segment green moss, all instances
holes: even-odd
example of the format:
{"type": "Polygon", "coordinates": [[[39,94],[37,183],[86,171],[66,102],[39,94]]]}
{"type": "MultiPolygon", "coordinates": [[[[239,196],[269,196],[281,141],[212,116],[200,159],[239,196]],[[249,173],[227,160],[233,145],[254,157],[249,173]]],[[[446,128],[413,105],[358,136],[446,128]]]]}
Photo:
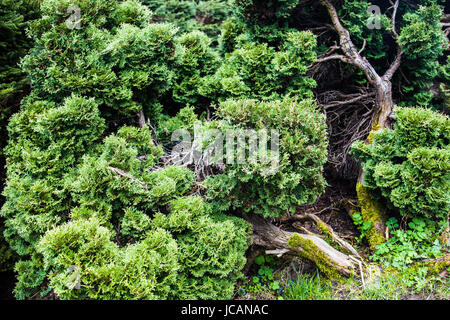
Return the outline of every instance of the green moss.
{"type": "Polygon", "coordinates": [[[428,276],[438,275],[439,274],[443,271],[450,269],[450,256],[445,256],[429,262],[424,265],[428,268],[427,273],[428,276]]]}
{"type": "Polygon", "coordinates": [[[371,228],[367,232],[366,236],[369,243],[370,248],[374,251],[376,246],[386,241],[385,234],[385,228],[386,214],[385,210],[378,201],[374,200],[370,195],[369,191],[361,183],[357,183],[356,187],[360,208],[361,206],[361,214],[363,218],[364,222],[371,222],[371,228]]]}
{"type": "Polygon", "coordinates": [[[373,141],[374,136],[376,132],[380,129],[379,125],[376,123],[374,123],[372,127],[372,130],[370,131],[366,141],[367,141],[367,143],[371,144],[373,141]]]}
{"type": "Polygon", "coordinates": [[[316,246],[312,240],[303,237],[295,232],[290,238],[287,244],[293,250],[298,253],[301,257],[305,258],[314,262],[317,266],[329,279],[336,280],[342,280],[343,276],[339,272],[338,270],[343,268],[335,264],[316,246]]]}
{"type": "Polygon", "coordinates": [[[327,235],[331,235],[331,230],[330,230],[328,225],[320,221],[318,221],[317,225],[320,230],[325,234],[327,235]]]}
{"type": "Polygon", "coordinates": [[[321,232],[325,235],[324,240],[325,241],[331,246],[337,250],[339,250],[339,246],[333,238],[332,233],[331,227],[325,223],[321,221],[317,221],[317,226],[321,232]]]}

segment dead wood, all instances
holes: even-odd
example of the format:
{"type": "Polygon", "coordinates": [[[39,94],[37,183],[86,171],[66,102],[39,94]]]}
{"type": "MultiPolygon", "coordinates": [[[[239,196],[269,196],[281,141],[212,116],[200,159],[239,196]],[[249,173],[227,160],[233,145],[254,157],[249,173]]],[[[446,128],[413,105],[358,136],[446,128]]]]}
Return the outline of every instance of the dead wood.
{"type": "Polygon", "coordinates": [[[247,215],[244,218],[253,225],[253,232],[252,237],[254,245],[265,248],[267,254],[274,254],[279,256],[285,254],[298,255],[311,261],[316,264],[318,268],[330,278],[338,278],[344,276],[359,275],[359,265],[358,260],[335,249],[317,235],[296,233],[283,230],[270,223],[262,217],[254,215],[247,215]]]}

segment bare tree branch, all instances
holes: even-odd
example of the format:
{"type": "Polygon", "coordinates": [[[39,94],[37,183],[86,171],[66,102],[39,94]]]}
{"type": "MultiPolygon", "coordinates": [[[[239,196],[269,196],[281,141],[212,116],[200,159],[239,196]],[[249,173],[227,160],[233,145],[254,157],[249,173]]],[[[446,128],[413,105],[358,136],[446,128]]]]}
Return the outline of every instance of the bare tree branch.
{"type": "Polygon", "coordinates": [[[341,60],[342,62],[354,65],[356,65],[354,61],[353,60],[348,58],[343,55],[333,55],[321,58],[320,58],[315,61],[315,63],[321,63],[332,60],[341,60]]]}
{"type": "Polygon", "coordinates": [[[385,73],[383,76],[383,79],[390,81],[395,73],[399,68],[401,64],[401,60],[403,53],[401,46],[399,46],[396,58],[395,59],[389,68],[385,73]]]}
{"type": "Polygon", "coordinates": [[[148,190],[148,185],[145,183],[136,178],[132,175],[125,171],[109,166],[106,168],[110,171],[123,177],[125,177],[132,180],[133,181],[137,182],[146,189],[148,190]]]}

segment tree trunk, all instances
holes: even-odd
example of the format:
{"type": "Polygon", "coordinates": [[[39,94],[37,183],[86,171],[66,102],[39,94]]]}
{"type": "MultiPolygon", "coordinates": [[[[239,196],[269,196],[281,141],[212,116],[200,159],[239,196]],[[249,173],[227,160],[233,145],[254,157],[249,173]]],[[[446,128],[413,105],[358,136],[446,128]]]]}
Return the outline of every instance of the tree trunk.
{"type": "MultiPolygon", "coordinates": [[[[370,195],[370,191],[364,185],[364,180],[365,172],[361,170],[357,183],[356,189],[362,217],[364,222],[370,222],[370,229],[367,231],[366,236],[371,250],[375,250],[376,246],[386,241],[386,228],[387,214],[386,209],[380,201],[376,200],[370,195]]],[[[366,143],[372,143],[373,136],[375,132],[391,127],[390,118],[393,111],[392,86],[390,81],[382,78],[380,78],[376,84],[377,95],[376,96],[376,109],[373,116],[372,125],[372,129],[367,139],[366,143]]]]}
{"type": "MultiPolygon", "coordinates": [[[[392,86],[391,79],[400,66],[403,53],[401,46],[399,45],[396,57],[383,76],[380,76],[366,58],[362,56],[353,43],[348,30],[344,28],[339,19],[337,11],[332,3],[328,0],[320,0],[321,4],[326,7],[334,27],[339,36],[340,42],[340,46],[343,52],[343,56],[338,54],[323,58],[318,60],[319,62],[333,59],[337,59],[357,67],[364,73],[369,82],[376,89],[376,108],[373,115],[372,122],[372,129],[365,143],[371,143],[373,135],[376,132],[386,128],[390,128],[390,118],[393,111],[392,86]]],[[[363,218],[364,222],[371,222],[371,228],[368,233],[368,240],[371,248],[373,249],[379,244],[386,240],[385,235],[386,210],[381,203],[370,196],[370,192],[364,185],[364,171],[362,171],[359,176],[357,184],[357,192],[363,218]]],[[[398,35],[395,29],[395,18],[400,1],[396,0],[393,7],[392,24],[392,28],[391,32],[397,41],[398,35]]]]}
{"type": "Polygon", "coordinates": [[[376,109],[373,118],[372,131],[378,131],[382,129],[389,128],[391,127],[390,122],[390,117],[393,111],[392,89],[392,85],[389,80],[381,79],[379,83],[377,83],[376,90],[377,90],[376,101],[376,109]]]}

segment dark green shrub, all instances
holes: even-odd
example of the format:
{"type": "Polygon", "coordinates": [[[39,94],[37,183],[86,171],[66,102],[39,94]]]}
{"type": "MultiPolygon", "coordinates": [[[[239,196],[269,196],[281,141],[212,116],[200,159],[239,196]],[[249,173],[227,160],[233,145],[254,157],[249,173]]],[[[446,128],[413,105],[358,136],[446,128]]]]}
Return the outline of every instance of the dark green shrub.
{"type": "Polygon", "coordinates": [[[159,100],[160,96],[169,89],[173,79],[173,73],[170,66],[174,59],[175,44],[174,39],[176,28],[168,24],[149,24],[151,18],[150,11],[138,2],[133,0],[121,2],[108,0],[88,1],[81,0],[73,1],[57,1],[47,0],[42,2],[42,10],[47,14],[32,24],[30,32],[37,43],[23,62],[23,70],[29,74],[32,87],[32,96],[60,103],[64,98],[73,93],[95,98],[106,115],[111,116],[115,114],[133,114],[143,108],[148,117],[157,119],[161,111],[159,100]],[[66,22],[71,16],[65,12],[69,5],[80,7],[81,20],[79,28],[70,28],[66,22]]]}
{"type": "Polygon", "coordinates": [[[440,22],[443,12],[442,8],[435,3],[440,1],[431,1],[414,10],[410,10],[404,17],[405,25],[401,31],[399,40],[405,53],[404,66],[407,71],[406,76],[409,80],[402,85],[402,90],[405,94],[399,105],[404,106],[416,106],[429,107],[433,98],[433,93],[430,89],[433,84],[433,80],[438,76],[440,66],[438,59],[448,47],[448,39],[444,36],[440,22]]]}
{"type": "Polygon", "coordinates": [[[307,68],[316,58],[315,48],[316,44],[316,37],[310,32],[303,32],[294,31],[287,33],[285,41],[277,48],[270,46],[265,43],[251,42],[243,42],[231,53],[225,57],[224,62],[213,76],[206,77],[205,86],[202,90],[202,95],[210,97],[215,96],[217,100],[225,100],[229,98],[279,99],[288,94],[296,95],[300,98],[312,98],[311,90],[316,84],[313,79],[306,77],[307,68]]]}
{"type": "Polygon", "coordinates": [[[158,139],[161,142],[165,145],[175,142],[170,141],[173,133],[177,130],[187,130],[192,137],[194,133],[194,125],[199,119],[195,112],[195,108],[191,106],[188,106],[181,109],[175,116],[171,117],[166,117],[160,121],[157,129],[158,139]]]}
{"type": "MultiPolygon", "coordinates": [[[[25,73],[21,69],[19,65],[20,59],[24,57],[32,46],[33,42],[26,35],[26,31],[31,21],[39,16],[39,6],[37,0],[2,0],[0,3],[0,75],[0,193],[4,186],[6,173],[5,167],[5,160],[3,149],[7,143],[7,123],[11,115],[17,111],[19,107],[20,101],[29,89],[28,80],[25,73]]],[[[0,271],[11,269],[12,267],[15,255],[3,238],[4,222],[0,217],[0,271]]],[[[4,198],[0,196],[0,205],[3,204],[4,198]]]]}
{"type": "Polygon", "coordinates": [[[73,168],[79,161],[84,154],[88,153],[101,136],[105,128],[104,120],[100,117],[97,105],[94,100],[74,96],[67,99],[62,106],[57,107],[52,103],[45,101],[38,101],[22,106],[22,111],[12,117],[9,125],[10,141],[6,149],[8,176],[8,182],[4,192],[7,200],[1,211],[2,216],[6,218],[5,227],[5,236],[12,248],[22,256],[31,253],[32,247],[43,233],[53,226],[67,219],[65,212],[68,208],[68,200],[69,194],[64,185],[63,179],[65,175],[73,173],[73,168]]]}
{"type": "Polygon", "coordinates": [[[378,192],[385,198],[405,216],[414,217],[423,217],[438,220],[447,218],[450,207],[450,151],[449,147],[450,133],[450,121],[447,116],[422,108],[399,108],[396,112],[396,121],[393,130],[384,130],[373,135],[373,142],[369,144],[358,142],[354,144],[352,152],[361,162],[366,173],[364,185],[376,192],[378,192]]]}
{"type": "Polygon", "coordinates": [[[181,32],[190,32],[194,30],[198,30],[202,31],[215,40],[220,33],[220,25],[223,20],[227,19],[231,11],[230,1],[226,0],[143,0],[142,3],[149,7],[153,12],[153,21],[162,22],[162,21],[172,23],[179,27],[181,32]]]}
{"type": "Polygon", "coordinates": [[[122,128],[117,135],[106,138],[102,153],[97,157],[85,157],[77,174],[67,183],[73,188],[73,204],[79,204],[72,211],[70,221],[49,231],[41,239],[37,249],[44,256],[44,264],[48,271],[49,285],[60,298],[81,299],[222,299],[231,297],[235,283],[246,261],[244,255],[249,243],[247,223],[240,219],[212,213],[200,197],[187,197],[182,195],[191,190],[194,180],[193,172],[185,168],[170,166],[160,169],[154,167],[157,158],[148,152],[146,161],[137,159],[138,148],[146,147],[151,141],[137,146],[133,141],[144,141],[143,137],[149,136],[148,130],[134,131],[133,139],[120,137],[129,128],[122,128]],[[72,273],[71,266],[78,267],[81,290],[74,290],[69,286],[72,273]],[[115,172],[111,170],[111,166],[117,167],[115,172]]]}
{"type": "Polygon", "coordinates": [[[272,1],[258,0],[234,0],[235,14],[239,20],[245,27],[251,37],[256,40],[275,44],[284,38],[286,32],[294,30],[295,29],[289,28],[289,23],[288,23],[293,11],[301,1],[299,0],[276,0],[272,1]]]}
{"type": "Polygon", "coordinates": [[[3,113],[8,104],[6,103],[10,98],[19,93],[23,92],[27,85],[28,80],[25,73],[21,69],[19,65],[20,59],[26,55],[33,43],[26,35],[26,31],[32,19],[37,19],[39,11],[39,2],[36,0],[21,0],[17,1],[9,0],[2,0],[0,4],[0,32],[2,36],[0,43],[1,52],[0,57],[0,113],[3,118],[3,113]]]}
{"type": "Polygon", "coordinates": [[[39,250],[43,253],[45,262],[51,268],[50,281],[50,286],[61,299],[166,299],[176,281],[177,259],[177,245],[168,232],[161,229],[149,231],[143,241],[120,249],[112,240],[114,233],[103,226],[95,219],[79,219],[60,226],[46,233],[39,245],[39,250]],[[76,289],[74,281],[80,281],[80,289],[76,289]],[[73,272],[78,272],[79,279],[73,279],[73,272]],[[71,265],[75,270],[69,269],[71,265]]]}
{"type": "Polygon", "coordinates": [[[176,61],[175,65],[176,73],[172,94],[175,101],[184,104],[191,104],[200,106],[205,103],[202,99],[200,92],[203,82],[205,76],[214,74],[219,65],[219,58],[217,54],[211,47],[211,40],[205,33],[198,31],[194,31],[176,38],[176,48],[175,53],[176,61]]]}
{"type": "Polygon", "coordinates": [[[242,26],[236,18],[230,18],[222,23],[221,30],[221,34],[219,38],[219,50],[222,55],[233,52],[238,46],[240,40],[244,41],[245,39],[244,30],[242,26]]]}
{"type": "MultiPolygon", "coordinates": [[[[136,122],[135,113],[140,110],[154,123],[161,118],[162,96],[173,88],[175,60],[187,68],[184,53],[199,61],[198,68],[208,70],[208,41],[205,35],[195,32],[180,38],[177,57],[175,35],[176,29],[173,25],[150,23],[150,11],[137,1],[84,0],[70,1],[43,0],[41,10],[47,14],[32,24],[30,33],[37,43],[21,64],[31,80],[31,94],[23,101],[20,111],[12,117],[8,127],[10,141],[6,149],[8,180],[4,193],[6,201],[0,213],[5,220],[4,237],[21,258],[14,268],[17,273],[16,298],[44,297],[52,292],[62,299],[165,299],[200,298],[207,299],[230,298],[245,262],[245,252],[249,243],[249,227],[244,220],[213,213],[200,197],[188,197],[195,186],[194,173],[186,168],[167,166],[161,161],[162,149],[153,143],[153,132],[147,128],[139,129],[125,124],[136,122]],[[78,6],[81,10],[80,28],[69,29],[67,8],[69,4],[78,6]],[[74,291],[73,277],[80,275],[81,289],[74,291]],[[200,47],[190,46],[190,40],[202,42],[200,47]],[[206,54],[195,52],[196,48],[206,49],[206,54]]],[[[196,71],[191,68],[192,74],[186,74],[187,82],[196,78],[196,71]]]]}
{"type": "Polygon", "coordinates": [[[226,210],[233,209],[243,213],[253,212],[268,217],[276,217],[295,210],[295,206],[307,203],[312,203],[324,190],[326,183],[323,177],[323,167],[327,158],[327,133],[324,118],[312,100],[299,101],[295,98],[286,98],[269,102],[253,100],[230,100],[221,104],[216,112],[229,124],[222,126],[226,129],[265,129],[269,130],[274,129],[279,131],[279,159],[273,162],[270,152],[268,164],[251,162],[230,164],[225,163],[225,172],[208,178],[204,183],[208,187],[207,196],[216,210],[226,210]]]}

